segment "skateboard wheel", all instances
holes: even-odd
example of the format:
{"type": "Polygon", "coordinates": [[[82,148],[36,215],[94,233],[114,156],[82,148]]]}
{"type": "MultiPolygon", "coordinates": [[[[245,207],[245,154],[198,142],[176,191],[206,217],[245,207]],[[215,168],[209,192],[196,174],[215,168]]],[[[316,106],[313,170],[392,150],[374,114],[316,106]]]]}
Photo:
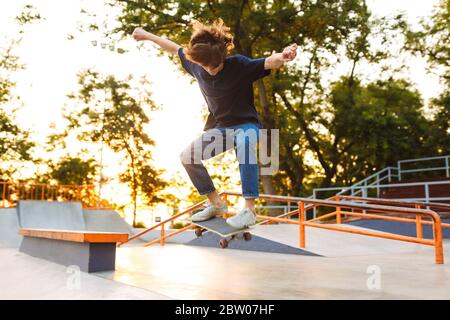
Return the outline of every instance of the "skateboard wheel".
{"type": "Polygon", "coordinates": [[[252,239],[252,235],[250,233],[246,232],[242,235],[244,236],[244,240],[246,241],[250,241],[252,239]]]}
{"type": "Polygon", "coordinates": [[[220,247],[224,249],[228,247],[228,241],[225,239],[223,239],[219,241],[219,243],[220,247]]]}
{"type": "Polygon", "coordinates": [[[195,229],[195,234],[197,237],[201,237],[203,232],[203,230],[199,228],[195,229]]]}

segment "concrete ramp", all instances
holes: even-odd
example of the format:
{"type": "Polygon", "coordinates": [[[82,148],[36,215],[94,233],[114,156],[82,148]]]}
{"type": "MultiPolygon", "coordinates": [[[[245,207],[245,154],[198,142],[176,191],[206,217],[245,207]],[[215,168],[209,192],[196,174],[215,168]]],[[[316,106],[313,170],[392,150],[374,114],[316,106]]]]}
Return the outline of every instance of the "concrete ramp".
{"type": "MultiPolygon", "coordinates": [[[[135,233],[133,229],[116,211],[108,209],[102,210],[94,210],[85,209],[83,212],[83,216],[85,221],[86,227],[88,231],[115,232],[122,233],[126,233],[130,236],[133,236],[135,233]]],[[[140,239],[133,240],[133,244],[137,244],[141,245],[146,242],[140,239]]]]}
{"type": "MultiPolygon", "coordinates": [[[[131,236],[146,229],[135,229],[130,225],[114,210],[92,210],[84,209],[83,214],[88,232],[89,231],[95,231],[112,232],[127,233],[131,236]]],[[[131,245],[141,245],[160,237],[160,230],[152,230],[141,237],[132,241],[131,245]]],[[[192,232],[187,231],[166,240],[169,243],[176,243],[183,244],[195,238],[192,232]]],[[[177,230],[169,230],[165,232],[169,234],[177,230]]]]}
{"type": "MultiPolygon", "coordinates": [[[[166,242],[169,243],[181,244],[185,244],[191,241],[196,238],[195,234],[192,230],[188,230],[186,231],[166,239],[166,242]]],[[[154,240],[160,238],[161,232],[160,234],[160,230],[153,230],[149,232],[141,236],[142,237],[138,238],[144,242],[149,242],[154,240]]],[[[175,229],[169,229],[165,230],[165,235],[178,231],[175,229]]],[[[146,229],[134,229],[135,234],[136,234],[145,230],[146,229]]],[[[135,241],[134,239],[132,243],[135,241]]]]}
{"type": "MultiPolygon", "coordinates": [[[[250,241],[238,240],[234,240],[230,242],[226,250],[231,249],[265,252],[273,253],[292,254],[312,256],[320,256],[320,255],[301,249],[273,240],[268,239],[257,235],[252,231],[252,238],[250,241]]],[[[185,244],[193,246],[214,247],[220,249],[219,242],[221,238],[220,236],[212,232],[205,232],[202,236],[191,241],[185,244]]]]}
{"type": "Polygon", "coordinates": [[[19,224],[17,212],[16,208],[2,208],[0,211],[0,247],[5,247],[18,248],[22,240],[22,236],[18,235],[19,224]]]}
{"type": "Polygon", "coordinates": [[[134,234],[131,227],[116,211],[112,210],[83,210],[83,214],[85,221],[86,226],[86,230],[91,231],[113,232],[126,233],[130,235],[134,234]]]}
{"type": "MultiPolygon", "coordinates": [[[[80,202],[59,202],[37,201],[20,201],[17,208],[0,208],[0,247],[7,247],[18,248],[22,240],[22,236],[17,233],[20,228],[45,229],[56,229],[88,231],[115,232],[132,235],[136,232],[115,210],[83,210],[80,202]]],[[[160,234],[156,229],[155,238],[160,234]]],[[[143,244],[139,240],[136,242],[143,244]]]]}
{"type": "Polygon", "coordinates": [[[86,230],[86,225],[83,216],[82,207],[80,202],[54,202],[30,200],[26,200],[24,201],[19,201],[17,208],[19,219],[19,223],[22,228],[47,229],[81,230],[86,230]]]}

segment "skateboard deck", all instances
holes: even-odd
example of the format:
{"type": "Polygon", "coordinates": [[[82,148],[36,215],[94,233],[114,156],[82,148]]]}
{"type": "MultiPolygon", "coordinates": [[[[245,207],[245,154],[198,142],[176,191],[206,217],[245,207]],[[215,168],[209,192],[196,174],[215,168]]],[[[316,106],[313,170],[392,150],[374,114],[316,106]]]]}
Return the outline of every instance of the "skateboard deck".
{"type": "Polygon", "coordinates": [[[233,240],[241,238],[240,235],[247,241],[251,240],[250,228],[237,229],[229,225],[226,220],[222,218],[217,217],[206,221],[198,222],[192,222],[192,224],[198,227],[195,232],[198,237],[200,237],[204,231],[209,231],[217,234],[223,238],[219,243],[222,248],[226,248],[229,242],[233,240]]]}

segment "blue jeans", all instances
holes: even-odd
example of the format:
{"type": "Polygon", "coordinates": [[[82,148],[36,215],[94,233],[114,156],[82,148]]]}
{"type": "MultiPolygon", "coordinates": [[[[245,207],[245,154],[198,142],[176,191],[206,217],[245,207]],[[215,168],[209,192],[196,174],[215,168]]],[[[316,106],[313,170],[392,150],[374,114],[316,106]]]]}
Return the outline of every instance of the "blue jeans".
{"type": "Polygon", "coordinates": [[[208,130],[195,140],[181,153],[180,158],[193,184],[201,195],[205,195],[216,190],[211,178],[202,162],[228,150],[234,147],[238,161],[242,187],[242,194],[245,199],[257,198],[259,196],[258,185],[259,181],[258,176],[257,147],[259,136],[259,125],[254,123],[245,123],[224,128],[214,128],[208,130]]]}

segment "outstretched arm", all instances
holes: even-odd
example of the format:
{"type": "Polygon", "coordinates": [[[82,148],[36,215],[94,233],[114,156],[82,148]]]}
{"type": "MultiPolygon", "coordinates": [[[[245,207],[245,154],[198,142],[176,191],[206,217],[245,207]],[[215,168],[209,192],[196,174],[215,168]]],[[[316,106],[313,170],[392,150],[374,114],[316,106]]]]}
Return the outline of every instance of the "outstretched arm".
{"type": "Polygon", "coordinates": [[[135,40],[140,41],[148,40],[153,42],[157,44],[161,49],[171,54],[175,54],[177,53],[180,46],[172,41],[155,35],[149,32],[148,32],[141,28],[137,28],[133,31],[132,35],[135,40]]]}
{"type": "Polygon", "coordinates": [[[281,67],[287,62],[292,61],[296,56],[297,44],[294,43],[284,49],[283,52],[279,53],[273,53],[272,55],[265,59],[265,63],[264,67],[266,70],[269,69],[277,69],[281,67]]]}

